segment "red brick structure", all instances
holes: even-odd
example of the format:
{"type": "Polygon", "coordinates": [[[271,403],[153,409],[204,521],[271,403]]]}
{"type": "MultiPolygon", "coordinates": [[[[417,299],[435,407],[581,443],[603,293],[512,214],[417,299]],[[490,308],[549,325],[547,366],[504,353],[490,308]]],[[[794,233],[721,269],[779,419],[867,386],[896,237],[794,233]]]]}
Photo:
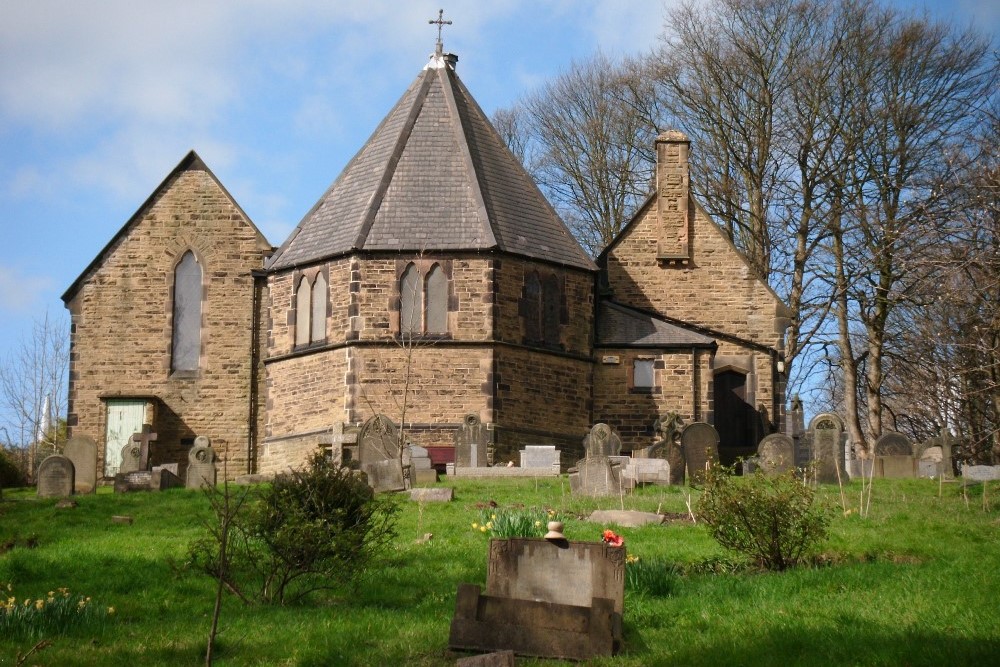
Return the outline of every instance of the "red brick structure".
{"type": "Polygon", "coordinates": [[[587,256],[503,142],[455,73],[455,56],[435,55],[359,152],[281,247],[274,251],[195,154],[186,157],[65,294],[73,318],[69,429],[96,437],[107,474],[113,472],[120,433],[145,420],[159,433],[154,462],[186,462],[185,450],[196,435],[207,435],[227,463],[228,475],[285,470],[379,412],[405,425],[407,439],[427,447],[449,446],[465,414],[476,414],[488,427],[499,460],[512,460],[525,444],[557,444],[571,461],[590,425],[603,420],[620,432],[626,450],[653,444],[653,423],[663,412],[714,423],[721,433],[723,458],[747,450],[779,425],[784,399],[779,359],[787,310],[689,194],[687,140],[678,132],[657,139],[657,189],[619,236],[595,261],[587,256]]]}

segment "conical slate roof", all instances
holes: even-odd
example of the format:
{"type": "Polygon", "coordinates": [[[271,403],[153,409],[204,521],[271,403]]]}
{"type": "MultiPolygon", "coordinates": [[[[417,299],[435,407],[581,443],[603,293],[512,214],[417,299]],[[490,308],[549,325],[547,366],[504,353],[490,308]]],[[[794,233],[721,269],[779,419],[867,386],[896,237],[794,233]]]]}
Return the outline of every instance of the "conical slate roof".
{"type": "Polygon", "coordinates": [[[453,70],[454,56],[436,55],[424,69],[340,175],[269,261],[268,270],[281,270],[360,250],[425,252],[493,249],[589,270],[596,267],[500,137],[453,70]]]}

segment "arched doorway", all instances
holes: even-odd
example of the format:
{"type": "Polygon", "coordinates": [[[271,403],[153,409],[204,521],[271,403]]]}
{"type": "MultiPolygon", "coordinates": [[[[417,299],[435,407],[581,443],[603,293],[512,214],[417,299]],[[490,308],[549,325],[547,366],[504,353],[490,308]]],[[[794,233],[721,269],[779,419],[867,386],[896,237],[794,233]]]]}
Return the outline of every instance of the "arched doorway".
{"type": "Polygon", "coordinates": [[[733,465],[738,458],[745,458],[755,454],[757,445],[764,431],[758,413],[747,401],[748,396],[747,375],[735,370],[725,370],[714,375],[714,424],[720,438],[719,447],[720,462],[725,465],[733,465]]]}

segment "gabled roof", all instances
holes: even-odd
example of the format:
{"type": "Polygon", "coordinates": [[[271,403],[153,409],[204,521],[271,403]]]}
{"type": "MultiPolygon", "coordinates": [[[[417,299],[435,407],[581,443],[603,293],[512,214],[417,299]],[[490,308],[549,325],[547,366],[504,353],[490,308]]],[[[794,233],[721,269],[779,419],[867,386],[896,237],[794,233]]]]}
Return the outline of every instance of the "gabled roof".
{"type": "Polygon", "coordinates": [[[179,174],[188,171],[204,171],[216,184],[253,230],[259,239],[262,248],[271,248],[268,241],[228,191],[195,151],[191,150],[153,191],[150,195],[104,247],[64,293],[61,298],[67,305],[85,281],[105,260],[108,255],[128,233],[135,224],[140,221],[150,206],[179,174]]]}
{"type": "Polygon", "coordinates": [[[597,268],[502,140],[453,70],[454,56],[434,57],[323,196],[307,214],[267,264],[268,270],[281,270],[356,251],[438,251],[497,250],[589,270],[597,268]]]}
{"type": "Polygon", "coordinates": [[[638,347],[671,348],[714,347],[716,344],[713,338],[671,322],[611,301],[603,300],[598,306],[596,342],[598,346],[613,347],[638,347]]]}

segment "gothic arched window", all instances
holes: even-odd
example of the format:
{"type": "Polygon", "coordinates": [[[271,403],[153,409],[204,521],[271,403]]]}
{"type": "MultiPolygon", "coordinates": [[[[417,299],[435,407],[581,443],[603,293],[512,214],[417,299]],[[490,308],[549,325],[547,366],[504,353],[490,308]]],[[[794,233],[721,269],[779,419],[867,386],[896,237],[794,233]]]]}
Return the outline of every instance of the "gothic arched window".
{"type": "Polygon", "coordinates": [[[296,317],[295,334],[295,346],[307,345],[310,341],[310,334],[311,330],[310,323],[311,307],[310,303],[311,289],[307,278],[303,276],[300,280],[296,293],[295,302],[296,317]]]}
{"type": "Polygon", "coordinates": [[[322,271],[317,276],[312,287],[311,301],[311,323],[310,342],[318,342],[326,339],[326,325],[328,296],[327,283],[322,271]]]}
{"type": "Polygon", "coordinates": [[[525,338],[527,342],[537,343],[542,341],[541,329],[542,325],[542,286],[537,272],[530,272],[525,279],[524,296],[522,307],[522,314],[524,321],[525,338]]]}
{"type": "Polygon", "coordinates": [[[448,327],[447,311],[448,303],[448,291],[447,278],[443,269],[436,263],[431,269],[426,278],[426,303],[425,332],[429,334],[440,334],[447,333],[448,327]]]}
{"type": "Polygon", "coordinates": [[[400,280],[400,332],[404,334],[419,334],[423,332],[423,292],[420,275],[416,266],[411,263],[406,268],[400,280]]]}
{"type": "Polygon", "coordinates": [[[171,371],[193,371],[199,368],[202,309],[202,269],[192,251],[186,251],[174,270],[171,371]]]}
{"type": "Polygon", "coordinates": [[[550,275],[544,280],[542,306],[542,330],[544,343],[551,346],[558,345],[560,341],[560,326],[561,292],[558,278],[554,275],[550,275]]]}

